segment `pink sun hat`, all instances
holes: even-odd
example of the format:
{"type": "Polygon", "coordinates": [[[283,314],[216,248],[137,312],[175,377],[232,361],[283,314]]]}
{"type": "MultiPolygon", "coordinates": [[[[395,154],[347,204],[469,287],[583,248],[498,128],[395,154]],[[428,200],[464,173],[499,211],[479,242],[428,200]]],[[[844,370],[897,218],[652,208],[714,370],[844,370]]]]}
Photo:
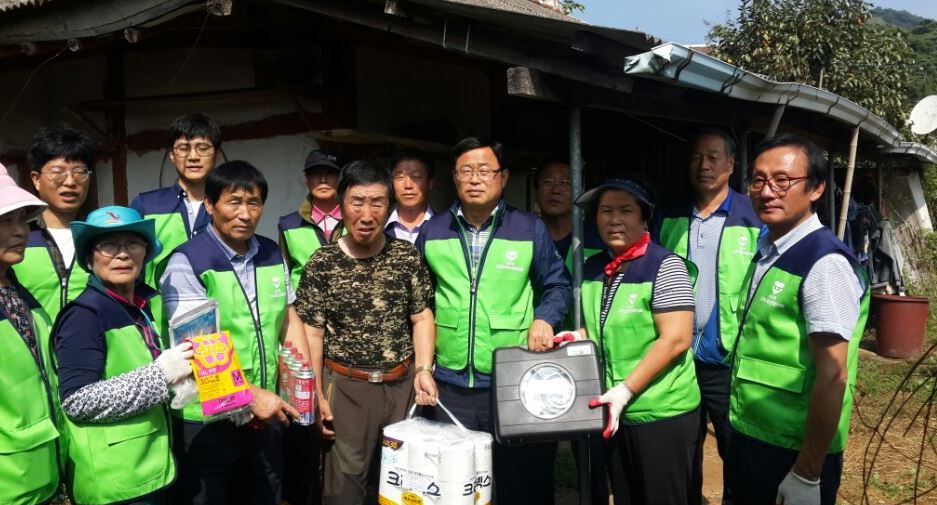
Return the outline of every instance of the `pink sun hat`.
{"type": "Polygon", "coordinates": [[[32,194],[17,185],[13,178],[10,176],[5,166],[0,162],[0,216],[22,208],[26,208],[28,221],[38,216],[47,206],[47,204],[32,194]]]}

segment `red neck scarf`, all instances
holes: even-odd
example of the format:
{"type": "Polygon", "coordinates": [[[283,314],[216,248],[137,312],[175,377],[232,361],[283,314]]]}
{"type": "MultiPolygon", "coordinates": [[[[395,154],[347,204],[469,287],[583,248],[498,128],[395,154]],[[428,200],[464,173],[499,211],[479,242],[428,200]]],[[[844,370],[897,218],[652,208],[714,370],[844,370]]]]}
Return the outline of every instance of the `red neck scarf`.
{"type": "Polygon", "coordinates": [[[607,277],[613,276],[618,270],[621,264],[628,261],[641,257],[646,253],[650,239],[649,233],[646,230],[639,239],[629,247],[621,254],[616,257],[604,267],[604,272],[607,277]]]}

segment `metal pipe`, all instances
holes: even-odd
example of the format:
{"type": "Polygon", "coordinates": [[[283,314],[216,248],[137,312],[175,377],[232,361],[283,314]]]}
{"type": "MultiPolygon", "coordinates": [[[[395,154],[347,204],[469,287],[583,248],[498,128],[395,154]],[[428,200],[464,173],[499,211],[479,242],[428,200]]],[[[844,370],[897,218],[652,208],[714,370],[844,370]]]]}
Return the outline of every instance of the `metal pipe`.
{"type": "Polygon", "coordinates": [[[736,166],[741,175],[740,180],[740,186],[738,189],[741,193],[747,194],[751,170],[749,160],[749,156],[748,133],[747,129],[743,129],[741,132],[738,144],[738,150],[736,158],[736,166]]]}
{"type": "Polygon", "coordinates": [[[786,108],[786,104],[779,104],[776,108],[774,112],[767,132],[766,133],[765,139],[770,139],[774,137],[776,133],[786,108]]]}
{"type": "Polygon", "coordinates": [[[831,146],[828,150],[827,163],[828,173],[826,191],[826,198],[828,206],[828,221],[827,225],[831,231],[835,231],[837,219],[836,218],[835,202],[836,184],[835,175],[834,152],[831,146]]]}
{"type": "Polygon", "coordinates": [[[854,128],[849,148],[849,152],[846,176],[843,189],[843,196],[837,232],[837,236],[841,241],[844,237],[846,224],[848,216],[848,209],[850,201],[851,191],[855,165],[859,131],[859,126],[854,128]]]}
{"type": "MultiPolygon", "coordinates": [[[[573,317],[574,329],[582,327],[581,288],[583,276],[583,211],[576,205],[572,205],[572,238],[571,245],[573,254],[572,271],[573,305],[573,317]]],[[[583,192],[581,144],[581,106],[570,104],[569,109],[569,153],[572,200],[575,201],[583,192]]],[[[587,504],[592,503],[590,477],[591,479],[589,443],[587,439],[581,439],[574,445],[579,457],[578,473],[579,481],[579,503],[587,504]]]]}
{"type": "MultiPolygon", "coordinates": [[[[581,304],[581,287],[583,275],[583,264],[584,260],[582,247],[583,239],[583,211],[576,205],[572,205],[572,240],[571,245],[573,253],[572,278],[574,323],[577,329],[582,325],[581,304]]],[[[572,198],[574,202],[583,192],[581,146],[581,107],[577,105],[569,105],[569,144],[570,174],[572,198]]]]}

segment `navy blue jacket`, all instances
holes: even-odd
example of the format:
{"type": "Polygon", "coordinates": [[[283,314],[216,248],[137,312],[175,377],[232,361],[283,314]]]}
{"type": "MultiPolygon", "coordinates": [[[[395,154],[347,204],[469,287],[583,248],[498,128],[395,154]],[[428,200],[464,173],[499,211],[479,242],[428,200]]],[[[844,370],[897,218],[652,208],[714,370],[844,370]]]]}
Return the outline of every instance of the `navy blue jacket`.
{"type": "Polygon", "coordinates": [[[212,221],[203,204],[199,209],[194,226],[189,223],[188,211],[185,202],[186,194],[177,179],[172,186],[140,193],[131,203],[130,207],[136,210],[144,217],[153,214],[169,214],[175,212],[180,214],[186,227],[188,237],[192,236],[191,230],[198,234],[202,232],[212,221]]]}

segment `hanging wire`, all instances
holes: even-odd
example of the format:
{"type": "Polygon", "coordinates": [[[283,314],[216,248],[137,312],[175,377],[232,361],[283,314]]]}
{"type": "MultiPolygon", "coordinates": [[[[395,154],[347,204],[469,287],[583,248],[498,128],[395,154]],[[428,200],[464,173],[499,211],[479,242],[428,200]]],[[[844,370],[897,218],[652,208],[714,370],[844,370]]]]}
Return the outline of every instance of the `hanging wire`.
{"type": "Polygon", "coordinates": [[[202,35],[206,27],[208,19],[211,15],[210,11],[206,9],[205,17],[194,42],[188,53],[182,62],[177,72],[169,82],[171,84],[176,82],[180,76],[194,53],[195,49],[197,48],[202,35]]]}
{"type": "Polygon", "coordinates": [[[65,47],[39,64],[36,68],[34,68],[27,78],[10,106],[0,119],[0,125],[2,125],[15,108],[21,98],[28,87],[31,81],[38,71],[50,62],[65,52],[69,50],[69,46],[67,44],[65,47]]]}

